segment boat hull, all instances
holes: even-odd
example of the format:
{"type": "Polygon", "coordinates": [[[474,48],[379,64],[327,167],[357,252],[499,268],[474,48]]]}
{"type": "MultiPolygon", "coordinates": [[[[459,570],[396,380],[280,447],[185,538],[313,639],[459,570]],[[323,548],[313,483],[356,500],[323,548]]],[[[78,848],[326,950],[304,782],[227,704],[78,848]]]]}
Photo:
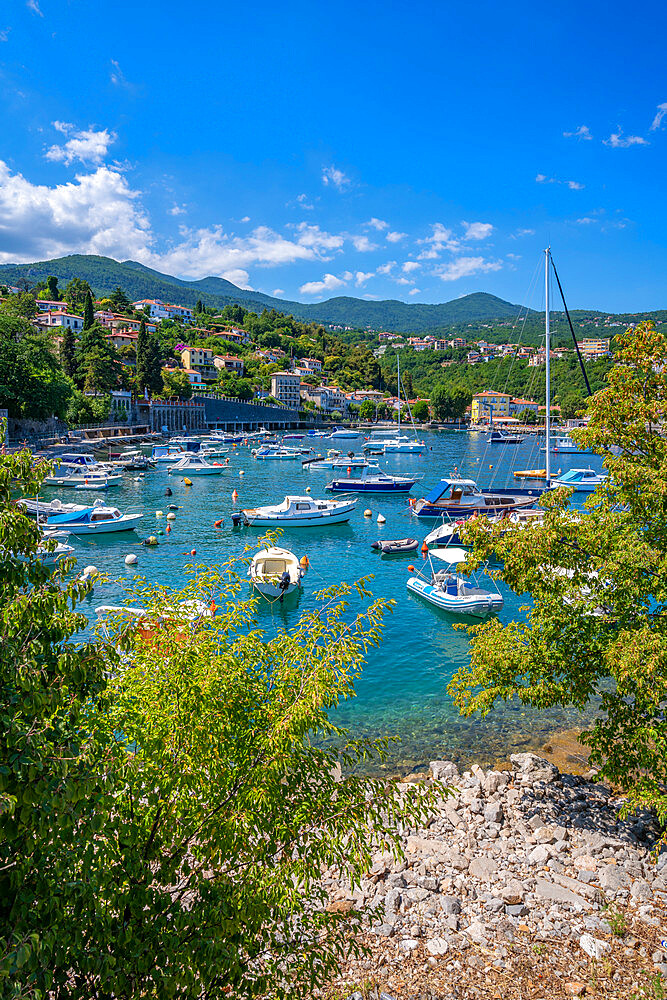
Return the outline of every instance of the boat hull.
{"type": "Polygon", "coordinates": [[[45,477],[44,484],[48,486],[56,486],[65,488],[90,487],[96,487],[105,488],[109,487],[120,486],[122,482],[122,475],[118,474],[105,476],[85,475],[78,475],[64,476],[60,477],[56,475],[45,477]]]}
{"type": "Polygon", "coordinates": [[[279,599],[282,597],[286,597],[296,592],[301,589],[301,583],[290,583],[286,589],[282,590],[277,586],[261,579],[253,577],[251,583],[254,589],[264,597],[273,600],[279,599]]]}
{"type": "Polygon", "coordinates": [[[407,582],[407,588],[433,605],[451,613],[464,616],[478,618],[484,618],[502,609],[504,601],[499,594],[486,593],[477,595],[454,595],[447,594],[437,589],[430,584],[416,577],[411,577],[407,582]]]}
{"type": "Polygon", "coordinates": [[[271,516],[261,515],[254,515],[250,512],[244,511],[247,520],[250,525],[265,527],[321,527],[333,524],[343,523],[349,520],[354,511],[350,510],[308,516],[304,515],[297,517],[282,517],[278,515],[271,516]]]}
{"type": "Polygon", "coordinates": [[[395,494],[408,493],[415,484],[416,480],[411,480],[406,482],[392,483],[383,483],[363,482],[351,479],[349,480],[335,480],[326,486],[326,490],[330,492],[339,492],[348,493],[352,492],[365,493],[372,493],[395,494]]]}
{"type": "Polygon", "coordinates": [[[455,520],[471,517],[475,515],[492,515],[506,513],[530,507],[535,504],[537,497],[533,496],[524,500],[517,497],[506,498],[509,502],[488,503],[481,507],[472,506],[467,508],[455,503],[429,503],[425,501],[418,502],[413,511],[419,517],[439,517],[448,516],[455,520]]]}
{"type": "Polygon", "coordinates": [[[127,519],[84,523],[68,522],[62,525],[55,523],[46,522],[48,527],[66,527],[72,534],[77,536],[86,535],[94,535],[121,532],[123,531],[132,530],[137,526],[143,515],[138,514],[136,515],[127,515],[127,519]]]}

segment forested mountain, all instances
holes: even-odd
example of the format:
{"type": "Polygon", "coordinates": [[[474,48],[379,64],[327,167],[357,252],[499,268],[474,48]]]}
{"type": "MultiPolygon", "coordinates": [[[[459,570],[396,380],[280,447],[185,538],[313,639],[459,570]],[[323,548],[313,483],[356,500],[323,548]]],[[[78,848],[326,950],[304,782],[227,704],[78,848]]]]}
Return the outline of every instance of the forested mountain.
{"type": "Polygon", "coordinates": [[[72,278],[85,279],[98,295],[107,294],[120,285],[131,300],[157,298],[186,305],[194,305],[199,298],[207,305],[218,307],[236,303],[255,311],[274,308],[304,321],[316,321],[328,324],[417,334],[446,328],[456,323],[479,322],[516,318],[521,308],[487,293],[475,293],[441,304],[406,303],[398,300],[369,301],[351,297],[339,296],[320,303],[307,304],[275,298],[259,292],[243,290],[223,278],[209,277],[195,281],[188,281],[160,273],[134,261],[119,262],[107,257],[88,255],[72,255],[44,262],[0,265],[0,281],[13,285],[27,283],[31,286],[53,274],[58,278],[62,287],[72,278]]]}

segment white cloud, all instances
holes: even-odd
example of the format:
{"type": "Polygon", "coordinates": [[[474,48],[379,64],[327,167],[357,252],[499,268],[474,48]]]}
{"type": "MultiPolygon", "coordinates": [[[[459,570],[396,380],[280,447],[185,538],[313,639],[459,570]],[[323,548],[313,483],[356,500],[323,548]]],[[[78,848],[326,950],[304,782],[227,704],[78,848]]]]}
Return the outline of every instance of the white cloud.
{"type": "Polygon", "coordinates": [[[32,12],[42,17],[44,16],[41,10],[39,5],[38,0],[27,0],[26,7],[32,12]]]}
{"type": "Polygon", "coordinates": [[[149,227],[149,222],[139,203],[139,193],[131,189],[125,177],[117,170],[101,167],[89,174],[77,175],[73,181],[51,187],[33,184],[21,174],[12,172],[7,164],[0,160],[0,262],[42,260],[74,253],[101,254],[124,260],[130,257],[150,262],[153,239],[149,227]]]}
{"type": "Polygon", "coordinates": [[[306,283],[299,288],[300,293],[306,295],[318,295],[325,291],[332,291],[345,285],[345,280],[341,279],[330,273],[326,273],[321,281],[314,281],[306,283]]]}
{"type": "Polygon", "coordinates": [[[413,260],[409,260],[403,264],[402,269],[404,273],[409,273],[416,270],[420,268],[421,266],[419,262],[413,260]]]}
{"type": "Polygon", "coordinates": [[[299,207],[305,210],[314,210],[314,204],[308,202],[308,196],[304,193],[302,193],[297,196],[296,201],[299,207]]]}
{"type": "Polygon", "coordinates": [[[272,295],[275,297],[279,297],[284,295],[285,293],[284,289],[280,288],[277,288],[273,290],[272,295]]]}
{"type": "Polygon", "coordinates": [[[344,241],[344,237],[340,235],[330,234],[320,229],[317,225],[301,222],[295,228],[299,235],[297,241],[300,246],[313,250],[320,254],[326,251],[337,250],[343,247],[344,241]]]}
{"type": "Polygon", "coordinates": [[[350,179],[339,169],[333,166],[323,168],[322,175],[322,181],[326,187],[331,185],[341,191],[348,187],[351,183],[350,179]]]}
{"type": "Polygon", "coordinates": [[[612,148],[627,148],[634,145],[649,145],[648,141],[643,137],[635,135],[631,135],[625,136],[619,126],[617,132],[611,134],[608,139],[602,141],[604,144],[612,148]]]}
{"type": "Polygon", "coordinates": [[[420,293],[422,291],[418,288],[413,288],[407,293],[411,296],[415,295],[420,293]]]}
{"type": "Polygon", "coordinates": [[[389,224],[385,221],[375,217],[373,217],[365,224],[379,231],[389,229],[389,224]]]}
{"type": "Polygon", "coordinates": [[[185,205],[179,205],[174,203],[172,207],[168,209],[168,214],[175,216],[179,216],[185,214],[187,210],[185,205]]]}
{"type": "Polygon", "coordinates": [[[248,290],[252,290],[252,287],[249,283],[249,275],[247,271],[243,269],[231,269],[221,273],[221,277],[231,282],[241,288],[248,290]]]}
{"type": "Polygon", "coordinates": [[[396,267],[397,261],[389,261],[382,265],[377,268],[377,274],[382,275],[386,275],[390,274],[393,268],[396,267]]]}
{"type": "MultiPolygon", "coordinates": [[[[116,140],[116,135],[107,129],[95,130],[92,125],[86,130],[74,131],[71,137],[61,146],[55,144],[48,149],[45,155],[47,160],[55,162],[62,162],[69,167],[76,159],[83,163],[98,165],[102,162],[107,153],[108,149],[116,140]]],[[[58,121],[53,123],[53,127],[58,131],[66,135],[71,133],[74,126],[58,121]]]]}
{"type": "Polygon", "coordinates": [[[408,234],[395,231],[391,231],[386,233],[386,240],[391,243],[396,243],[407,237],[408,234]]]}
{"type": "Polygon", "coordinates": [[[414,281],[410,279],[401,276],[393,279],[396,284],[403,285],[413,285],[414,281]]]}
{"type": "Polygon", "coordinates": [[[364,293],[362,296],[363,299],[368,300],[374,301],[379,299],[380,297],[379,295],[370,293],[364,293]]]}
{"type": "Polygon", "coordinates": [[[549,177],[538,172],[535,179],[536,183],[544,184],[544,183],[548,184],[565,185],[572,190],[582,190],[586,187],[583,183],[573,180],[563,181],[553,177],[549,177]]]}
{"type": "Polygon", "coordinates": [[[363,235],[351,235],[350,239],[355,249],[359,252],[369,252],[377,249],[377,245],[370,242],[367,236],[363,235]]]}
{"type": "Polygon", "coordinates": [[[246,215],[247,216],[242,217],[240,220],[241,223],[246,223],[250,222],[250,217],[246,215]]]}
{"type": "Polygon", "coordinates": [[[110,62],[111,66],[110,77],[110,81],[114,86],[127,88],[129,90],[133,89],[132,85],[127,80],[117,60],[111,58],[110,62]]]}
{"type": "Polygon", "coordinates": [[[582,140],[592,140],[593,138],[590,129],[587,125],[581,125],[571,132],[563,132],[563,137],[573,137],[582,140]]]}
{"type": "Polygon", "coordinates": [[[364,283],[374,276],[374,272],[369,272],[357,271],[355,274],[355,285],[360,288],[364,283]]]}
{"type": "Polygon", "coordinates": [[[464,238],[467,240],[483,240],[489,237],[493,231],[494,228],[492,224],[479,222],[469,223],[463,220],[462,224],[465,229],[465,234],[464,238]]]}
{"type": "Polygon", "coordinates": [[[10,28],[0,30],[0,43],[8,41],[9,37],[10,28]]]}
{"type": "Polygon", "coordinates": [[[600,221],[592,217],[581,217],[576,220],[576,223],[580,225],[588,225],[598,223],[596,222],[600,221]]]}
{"type": "Polygon", "coordinates": [[[667,113],[667,102],[657,106],[657,110],[650,128],[651,132],[661,128],[663,119],[667,113]]]}
{"type": "Polygon", "coordinates": [[[454,281],[464,277],[469,277],[477,274],[500,270],[503,265],[498,261],[487,261],[482,256],[474,257],[467,257],[463,256],[456,259],[450,263],[442,266],[434,273],[444,281],[454,281]]]}
{"type": "Polygon", "coordinates": [[[446,227],[441,223],[436,223],[431,226],[432,231],[430,235],[417,241],[420,244],[424,244],[428,247],[417,256],[419,260],[437,259],[442,251],[446,249],[456,253],[460,248],[459,242],[454,238],[451,230],[446,227]]]}

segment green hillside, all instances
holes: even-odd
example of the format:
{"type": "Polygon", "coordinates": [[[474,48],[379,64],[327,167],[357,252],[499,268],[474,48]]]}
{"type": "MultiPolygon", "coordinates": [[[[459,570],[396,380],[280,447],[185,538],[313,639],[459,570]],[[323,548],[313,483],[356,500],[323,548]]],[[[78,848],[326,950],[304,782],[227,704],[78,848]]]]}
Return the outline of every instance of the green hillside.
{"type": "Polygon", "coordinates": [[[487,293],[475,293],[444,303],[434,305],[404,302],[396,300],[373,301],[341,296],[320,303],[306,304],[276,298],[257,292],[243,290],[222,278],[208,277],[195,281],[188,281],[160,273],[134,261],[118,262],[110,258],[90,255],[73,255],[62,258],[26,264],[6,264],[0,266],[0,282],[16,285],[26,282],[31,286],[51,275],[58,276],[61,286],[75,276],[86,280],[98,295],[108,294],[119,284],[131,300],[156,298],[192,306],[199,298],[207,305],[218,307],[236,303],[254,311],[273,308],[304,321],[318,321],[326,324],[415,333],[435,332],[457,323],[471,323],[516,318],[521,308],[487,293]]]}

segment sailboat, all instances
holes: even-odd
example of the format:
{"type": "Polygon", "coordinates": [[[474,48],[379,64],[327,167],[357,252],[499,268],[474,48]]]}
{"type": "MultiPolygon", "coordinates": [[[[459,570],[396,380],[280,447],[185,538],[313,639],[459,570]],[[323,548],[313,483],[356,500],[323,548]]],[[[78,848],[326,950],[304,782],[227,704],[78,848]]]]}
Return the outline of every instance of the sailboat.
{"type": "MultiPolygon", "coordinates": [[[[382,450],[384,454],[422,454],[426,449],[425,442],[418,439],[407,396],[406,401],[414,433],[414,441],[405,435],[401,435],[401,389],[400,366],[400,358],[397,353],[397,369],[398,407],[398,429],[397,434],[382,441],[382,450]]],[[[368,445],[381,443],[370,441],[368,445]]]]}

